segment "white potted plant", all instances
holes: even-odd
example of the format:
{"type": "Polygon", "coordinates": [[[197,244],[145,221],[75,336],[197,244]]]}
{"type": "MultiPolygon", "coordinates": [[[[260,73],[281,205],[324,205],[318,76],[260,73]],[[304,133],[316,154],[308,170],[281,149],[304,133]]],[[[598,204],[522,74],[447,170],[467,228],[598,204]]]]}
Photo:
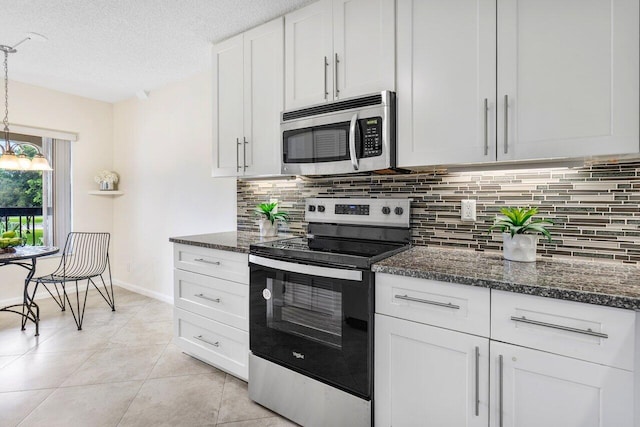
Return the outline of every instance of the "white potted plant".
{"type": "Polygon", "coordinates": [[[289,214],[285,212],[277,212],[277,202],[273,203],[262,203],[256,206],[255,212],[260,218],[259,222],[260,234],[262,236],[276,236],[278,231],[277,226],[277,221],[287,222],[289,218],[289,214]]]}
{"type": "Polygon", "coordinates": [[[102,191],[113,191],[117,189],[117,184],[119,181],[119,177],[117,173],[113,171],[103,170],[94,177],[94,181],[99,184],[99,189],[102,191]]]}
{"type": "Polygon", "coordinates": [[[542,234],[550,241],[552,240],[550,232],[546,229],[545,224],[553,224],[551,221],[542,219],[532,221],[532,217],[538,213],[538,208],[516,208],[510,207],[499,210],[503,215],[496,216],[494,223],[489,230],[500,229],[503,233],[503,255],[505,259],[513,261],[528,262],[535,262],[536,258],[537,238],[537,234],[542,234]]]}

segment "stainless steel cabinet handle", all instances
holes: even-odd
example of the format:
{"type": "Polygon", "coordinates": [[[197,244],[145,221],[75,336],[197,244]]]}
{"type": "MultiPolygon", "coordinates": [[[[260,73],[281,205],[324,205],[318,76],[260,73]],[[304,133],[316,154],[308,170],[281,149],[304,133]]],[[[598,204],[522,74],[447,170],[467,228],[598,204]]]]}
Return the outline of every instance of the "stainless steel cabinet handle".
{"type": "Polygon", "coordinates": [[[476,346],[475,349],[475,415],[479,417],[479,360],[479,347],[476,346]]]}
{"type": "Polygon", "coordinates": [[[236,138],[236,157],[237,171],[240,171],[241,167],[239,161],[239,148],[238,146],[240,145],[239,138],[236,138]]]}
{"type": "Polygon", "coordinates": [[[211,261],[201,258],[197,258],[193,261],[200,262],[215,265],[219,265],[222,263],[219,261],[211,261]]]}
{"type": "Polygon", "coordinates": [[[499,363],[498,378],[499,393],[498,400],[498,406],[499,414],[498,412],[499,422],[499,427],[503,427],[503,355],[499,355],[498,359],[499,363]]]}
{"type": "Polygon", "coordinates": [[[450,303],[444,303],[436,301],[422,299],[411,297],[407,295],[395,295],[394,298],[399,299],[427,304],[445,307],[453,309],[460,309],[460,306],[450,303]]]}
{"type": "Polygon", "coordinates": [[[325,55],[323,59],[324,81],[324,99],[327,100],[329,94],[327,90],[327,68],[329,64],[328,63],[327,58],[325,55]]]}
{"type": "Polygon", "coordinates": [[[243,137],[243,170],[246,171],[247,167],[247,162],[246,149],[248,142],[246,139],[246,137],[243,137]]]}
{"type": "Polygon", "coordinates": [[[219,341],[214,342],[216,343],[207,340],[202,337],[202,335],[192,337],[198,340],[206,343],[215,347],[219,347],[220,345],[219,341]]]}
{"type": "Polygon", "coordinates": [[[520,317],[511,316],[511,321],[519,322],[557,329],[565,331],[588,335],[597,337],[602,338],[608,338],[608,334],[601,333],[599,332],[595,332],[590,329],[586,329],[586,330],[559,325],[533,320],[528,319],[524,316],[520,317]]]}
{"type": "Polygon", "coordinates": [[[220,298],[212,298],[208,297],[201,293],[199,294],[194,294],[194,296],[199,298],[214,302],[218,303],[222,302],[220,298]]]}
{"type": "Polygon", "coordinates": [[[334,74],[335,76],[334,81],[335,93],[335,97],[337,98],[339,97],[339,93],[340,91],[338,85],[338,65],[339,61],[337,52],[336,54],[335,52],[334,70],[334,74]]]}
{"type": "Polygon", "coordinates": [[[349,135],[349,147],[351,162],[354,170],[359,170],[358,158],[356,157],[355,136],[356,124],[357,126],[358,113],[355,113],[352,117],[350,122],[349,135]]]}
{"type": "Polygon", "coordinates": [[[508,154],[508,95],[505,94],[504,97],[504,154],[508,154]]]}
{"type": "Polygon", "coordinates": [[[488,141],[488,100],[486,97],[484,100],[484,156],[488,155],[488,148],[489,150],[488,141]]]}

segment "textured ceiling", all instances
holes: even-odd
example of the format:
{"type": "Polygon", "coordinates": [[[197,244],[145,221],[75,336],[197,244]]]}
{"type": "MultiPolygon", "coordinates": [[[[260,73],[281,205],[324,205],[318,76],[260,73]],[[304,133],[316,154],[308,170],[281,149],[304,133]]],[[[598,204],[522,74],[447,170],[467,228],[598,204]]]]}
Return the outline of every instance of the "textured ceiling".
{"type": "Polygon", "coordinates": [[[18,52],[9,56],[9,79],[109,102],[116,102],[133,96],[140,90],[152,90],[165,84],[196,74],[210,66],[210,44],[241,32],[313,1],[311,0],[0,0],[0,44],[14,45],[30,32],[42,34],[49,38],[47,42],[28,41],[18,47],[18,52]]]}

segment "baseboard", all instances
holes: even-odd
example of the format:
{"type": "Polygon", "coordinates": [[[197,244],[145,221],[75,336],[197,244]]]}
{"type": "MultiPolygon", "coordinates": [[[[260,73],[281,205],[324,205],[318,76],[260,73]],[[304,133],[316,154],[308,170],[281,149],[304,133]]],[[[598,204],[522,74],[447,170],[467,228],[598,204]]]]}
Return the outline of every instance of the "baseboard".
{"type": "MultiPolygon", "coordinates": [[[[22,304],[23,300],[22,296],[18,297],[0,300],[0,307],[4,307],[16,304],[22,304]]],[[[51,296],[43,287],[35,294],[35,300],[38,300],[46,298],[50,298],[51,296]]],[[[55,292],[52,287],[52,291],[55,295],[55,292]]]]}
{"type": "MultiPolygon", "coordinates": [[[[151,291],[145,288],[117,280],[113,280],[113,285],[152,298],[174,305],[173,296],[169,296],[157,292],[151,291]]],[[[0,301],[0,307],[4,307],[16,304],[21,304],[23,300],[22,296],[1,300],[0,301]]],[[[40,288],[35,296],[35,300],[38,300],[52,297],[44,288],[40,288]]],[[[55,292],[52,287],[52,292],[55,292]]]]}
{"type": "Polygon", "coordinates": [[[114,279],[113,281],[113,285],[136,293],[168,303],[173,305],[174,301],[173,296],[169,296],[164,294],[152,291],[142,287],[114,279]]]}

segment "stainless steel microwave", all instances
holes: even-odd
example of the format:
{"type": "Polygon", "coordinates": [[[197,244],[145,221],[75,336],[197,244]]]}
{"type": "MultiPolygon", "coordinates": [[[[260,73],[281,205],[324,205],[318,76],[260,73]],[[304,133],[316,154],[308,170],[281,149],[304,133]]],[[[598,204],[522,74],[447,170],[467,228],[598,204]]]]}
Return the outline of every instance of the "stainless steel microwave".
{"type": "Polygon", "coordinates": [[[378,93],[331,102],[294,110],[284,111],[281,116],[282,152],[282,173],[294,175],[330,175],[373,171],[396,168],[396,111],[395,92],[383,91],[378,93]]]}

